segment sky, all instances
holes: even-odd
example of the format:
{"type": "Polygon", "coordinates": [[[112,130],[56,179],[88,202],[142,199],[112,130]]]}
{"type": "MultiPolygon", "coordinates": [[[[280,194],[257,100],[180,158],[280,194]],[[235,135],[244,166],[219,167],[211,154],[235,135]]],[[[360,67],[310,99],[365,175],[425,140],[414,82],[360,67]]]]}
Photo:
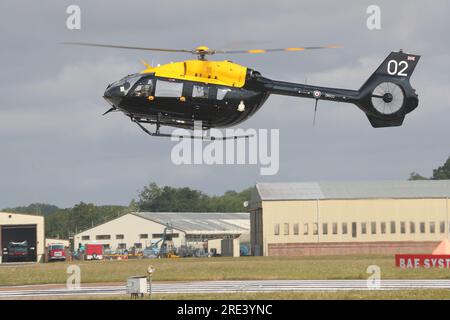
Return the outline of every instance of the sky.
{"type": "Polygon", "coordinates": [[[260,182],[272,182],[342,180],[405,180],[413,170],[427,176],[449,157],[450,45],[445,38],[450,26],[448,1],[433,1],[433,6],[424,1],[197,1],[161,1],[133,0],[125,1],[40,1],[2,0],[0,7],[0,208],[44,202],[67,208],[81,201],[99,204],[127,204],[148,183],[198,189],[210,194],[220,194],[228,190],[241,190],[260,182]],[[175,143],[167,139],[148,137],[119,112],[101,116],[109,108],[102,95],[107,85],[125,75],[143,70],[140,59],[157,64],[190,59],[188,55],[152,52],[69,46],[60,43],[78,41],[182,49],[205,45],[214,48],[250,49],[340,44],[343,48],[308,52],[223,56],[214,58],[227,59],[257,70],[272,79],[352,89],[358,89],[389,53],[401,49],[422,57],[410,81],[420,97],[419,107],[407,116],[401,128],[373,129],[362,111],[352,105],[319,101],[317,121],[313,128],[314,100],[272,95],[262,108],[239,128],[280,129],[279,170],[275,176],[261,176],[259,165],[174,165],[170,156],[175,143]],[[381,30],[369,30],[366,25],[368,5],[377,4],[381,10],[381,30]],[[81,30],[68,30],[66,8],[77,4],[81,10],[81,30]]]}

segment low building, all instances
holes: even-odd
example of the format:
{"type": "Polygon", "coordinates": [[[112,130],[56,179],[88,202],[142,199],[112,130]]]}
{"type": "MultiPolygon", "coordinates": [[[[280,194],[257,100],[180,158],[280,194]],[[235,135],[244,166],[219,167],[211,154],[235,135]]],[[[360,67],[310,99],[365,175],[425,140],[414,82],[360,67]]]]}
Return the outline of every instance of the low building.
{"type": "Polygon", "coordinates": [[[203,213],[141,212],[127,214],[79,233],[74,236],[74,244],[76,250],[81,245],[93,243],[103,244],[104,248],[113,252],[123,250],[135,249],[139,251],[161,240],[165,232],[173,243],[173,247],[187,246],[202,247],[211,239],[237,238],[243,234],[248,234],[250,227],[249,213],[203,213]]]}
{"type": "Polygon", "coordinates": [[[44,217],[36,215],[21,214],[0,212],[0,242],[1,246],[0,257],[0,263],[9,262],[16,262],[20,261],[29,262],[42,262],[44,258],[45,245],[44,226],[44,217]]]}
{"type": "Polygon", "coordinates": [[[251,232],[251,250],[253,255],[276,256],[329,255],[346,254],[430,253],[441,241],[449,236],[449,214],[450,180],[432,181],[383,181],[361,182],[315,182],[293,183],[257,183],[250,202],[251,232]]]}

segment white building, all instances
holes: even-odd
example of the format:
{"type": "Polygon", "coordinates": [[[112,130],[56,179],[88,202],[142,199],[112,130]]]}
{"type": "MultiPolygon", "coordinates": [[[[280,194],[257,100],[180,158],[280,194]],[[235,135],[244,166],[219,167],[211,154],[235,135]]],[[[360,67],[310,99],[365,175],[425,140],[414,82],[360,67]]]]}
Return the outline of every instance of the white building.
{"type": "Polygon", "coordinates": [[[128,249],[133,248],[141,250],[162,239],[166,227],[175,247],[185,246],[201,246],[211,239],[237,238],[243,235],[247,238],[250,231],[250,222],[249,213],[202,213],[139,212],[127,214],[79,233],[74,236],[74,244],[76,249],[81,245],[96,243],[103,244],[105,249],[109,249],[114,252],[120,249],[128,249]]]}
{"type": "Polygon", "coordinates": [[[1,246],[0,255],[0,263],[16,260],[8,246],[12,243],[26,243],[27,256],[21,257],[21,261],[33,261],[42,262],[44,257],[44,247],[45,243],[44,236],[44,217],[36,215],[0,212],[0,242],[1,246]]]}

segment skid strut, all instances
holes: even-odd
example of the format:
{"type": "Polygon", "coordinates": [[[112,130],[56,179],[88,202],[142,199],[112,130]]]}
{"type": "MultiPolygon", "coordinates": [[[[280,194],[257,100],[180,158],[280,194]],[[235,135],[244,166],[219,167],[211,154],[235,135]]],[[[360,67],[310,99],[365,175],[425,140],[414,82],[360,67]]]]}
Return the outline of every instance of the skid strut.
{"type": "Polygon", "coordinates": [[[139,120],[133,117],[130,117],[131,121],[135,123],[147,134],[151,136],[158,137],[173,137],[180,138],[197,139],[206,140],[204,141],[225,140],[234,139],[249,138],[253,136],[253,135],[230,136],[222,137],[207,136],[185,135],[170,134],[162,133],[160,131],[161,124],[160,119],[161,121],[161,116],[162,115],[158,114],[158,119],[156,123],[156,128],[155,132],[152,132],[142,125],[139,120]]]}

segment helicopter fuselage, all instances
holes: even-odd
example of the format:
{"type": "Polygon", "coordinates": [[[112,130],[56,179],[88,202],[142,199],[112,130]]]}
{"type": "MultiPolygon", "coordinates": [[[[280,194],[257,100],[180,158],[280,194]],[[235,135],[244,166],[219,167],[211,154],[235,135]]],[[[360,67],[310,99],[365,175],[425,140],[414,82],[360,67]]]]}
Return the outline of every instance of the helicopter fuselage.
{"type": "Polygon", "coordinates": [[[193,82],[169,78],[164,78],[153,75],[144,75],[138,79],[146,84],[138,84],[125,93],[114,87],[106,89],[104,97],[114,107],[140,122],[155,123],[159,121],[161,125],[189,128],[193,127],[194,121],[201,121],[205,128],[233,126],[245,120],[252,115],[261,107],[268,97],[268,93],[263,88],[251,87],[245,87],[240,88],[193,82]],[[145,86],[149,86],[148,90],[141,90],[145,86]],[[141,89],[136,92],[136,88],[141,89]]]}
{"type": "Polygon", "coordinates": [[[201,121],[205,129],[216,127],[227,127],[235,125],[247,119],[261,107],[269,95],[263,84],[255,81],[259,73],[228,61],[219,62],[193,60],[170,64],[145,70],[139,74],[130,75],[108,86],[103,97],[114,107],[139,122],[148,123],[158,123],[168,126],[188,128],[193,128],[194,121],[201,121]],[[213,62],[216,69],[210,67],[213,62]],[[189,74],[189,67],[193,71],[189,74]],[[181,64],[182,69],[178,70],[181,64]]]}
{"type": "Polygon", "coordinates": [[[228,61],[189,60],[153,67],[147,65],[147,69],[138,74],[129,75],[107,87],[103,97],[113,106],[109,111],[121,111],[134,122],[156,124],[158,133],[160,125],[193,129],[196,121],[201,121],[203,129],[230,127],[241,123],[257,112],[271,94],[302,97],[317,100],[325,100],[354,104],[365,113],[374,127],[398,126],[402,124],[405,115],[415,109],[418,104],[418,97],[409,82],[409,78],[421,56],[406,54],[400,51],[391,53],[359,90],[352,90],[317,86],[272,80],[264,77],[256,71],[228,61]],[[400,71],[392,66],[407,66],[400,71]]]}

